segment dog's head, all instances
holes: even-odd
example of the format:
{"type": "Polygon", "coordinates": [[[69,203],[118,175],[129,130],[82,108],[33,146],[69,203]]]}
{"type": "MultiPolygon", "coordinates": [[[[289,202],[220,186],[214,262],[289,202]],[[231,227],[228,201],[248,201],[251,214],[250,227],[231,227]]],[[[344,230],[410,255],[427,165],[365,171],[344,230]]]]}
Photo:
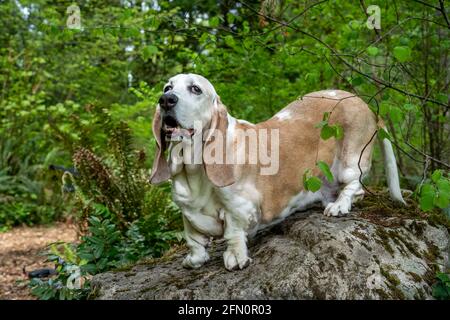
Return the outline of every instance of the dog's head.
{"type": "MultiPolygon", "coordinates": [[[[149,181],[154,185],[170,179],[170,171],[167,162],[163,156],[170,140],[179,139],[192,139],[194,134],[201,134],[206,144],[211,143],[215,130],[220,131],[226,145],[226,139],[228,123],[228,116],[226,108],[221,102],[212,84],[202,76],[194,74],[179,74],[169,79],[164,87],[153,120],[153,131],[157,144],[156,154],[154,160],[152,174],[149,181]],[[201,128],[201,133],[195,132],[194,128],[201,128]],[[208,133],[205,137],[204,132],[208,133]]],[[[215,185],[221,187],[234,183],[233,168],[229,165],[204,162],[205,170],[210,181],[215,185]]]]}

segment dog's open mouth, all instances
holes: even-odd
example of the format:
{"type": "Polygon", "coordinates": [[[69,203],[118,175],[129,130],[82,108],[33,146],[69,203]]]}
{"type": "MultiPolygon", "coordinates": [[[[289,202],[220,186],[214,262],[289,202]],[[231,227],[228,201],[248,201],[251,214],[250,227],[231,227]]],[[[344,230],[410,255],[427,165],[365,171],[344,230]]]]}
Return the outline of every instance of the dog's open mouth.
{"type": "Polygon", "coordinates": [[[188,129],[182,128],[180,124],[178,122],[173,116],[167,115],[163,118],[163,129],[166,134],[167,137],[168,135],[171,139],[175,139],[183,137],[190,138],[194,133],[194,129],[188,129]]]}

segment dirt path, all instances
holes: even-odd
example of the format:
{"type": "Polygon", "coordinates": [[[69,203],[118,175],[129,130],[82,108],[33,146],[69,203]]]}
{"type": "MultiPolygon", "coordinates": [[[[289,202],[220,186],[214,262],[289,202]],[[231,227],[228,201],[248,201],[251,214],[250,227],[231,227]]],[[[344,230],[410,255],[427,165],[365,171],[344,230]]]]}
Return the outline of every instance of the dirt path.
{"type": "Polygon", "coordinates": [[[27,277],[23,272],[24,266],[27,271],[47,267],[53,267],[51,264],[45,263],[45,258],[42,254],[48,244],[58,241],[72,242],[76,240],[76,231],[73,225],[65,223],[56,223],[50,226],[18,227],[13,229],[5,233],[0,233],[0,299],[36,299],[31,295],[27,285],[27,277]]]}

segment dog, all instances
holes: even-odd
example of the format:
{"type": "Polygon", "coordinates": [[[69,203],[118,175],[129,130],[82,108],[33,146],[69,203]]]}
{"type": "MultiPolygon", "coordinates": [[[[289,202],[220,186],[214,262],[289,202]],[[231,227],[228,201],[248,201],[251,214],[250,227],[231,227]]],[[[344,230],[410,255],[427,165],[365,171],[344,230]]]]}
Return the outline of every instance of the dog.
{"type": "MultiPolygon", "coordinates": [[[[291,103],[267,121],[255,124],[231,116],[210,82],[202,76],[194,74],[179,74],[169,79],[165,85],[153,118],[153,132],[156,142],[156,152],[149,183],[158,184],[171,179],[173,200],[182,210],[185,238],[189,252],[182,262],[185,268],[200,268],[209,258],[206,248],[211,238],[223,237],[228,245],[223,255],[225,268],[229,270],[243,269],[251,262],[246,241],[259,230],[282,220],[294,212],[305,210],[316,203],[323,204],[325,216],[339,216],[348,214],[353,203],[365,194],[360,179],[369,172],[375,133],[380,126],[384,126],[363,100],[351,93],[339,90],[328,90],[309,93],[291,103]],[[244,161],[236,163],[236,159],[249,159],[256,154],[245,142],[249,137],[256,137],[253,143],[271,150],[264,155],[273,157],[273,161],[278,163],[271,172],[264,172],[268,163],[244,161]],[[327,125],[340,125],[344,133],[343,138],[321,139],[321,130],[318,125],[325,119],[324,114],[328,116],[327,125]],[[321,189],[315,192],[306,190],[303,181],[306,173],[321,178],[321,189]],[[317,165],[318,160],[327,163],[333,176],[333,180],[326,179],[317,165]],[[164,153],[168,150],[167,161],[164,153]],[[194,146],[196,140],[201,142],[194,146]]],[[[404,202],[401,193],[396,162],[391,142],[383,138],[382,143],[390,196],[395,201],[404,202]]]]}

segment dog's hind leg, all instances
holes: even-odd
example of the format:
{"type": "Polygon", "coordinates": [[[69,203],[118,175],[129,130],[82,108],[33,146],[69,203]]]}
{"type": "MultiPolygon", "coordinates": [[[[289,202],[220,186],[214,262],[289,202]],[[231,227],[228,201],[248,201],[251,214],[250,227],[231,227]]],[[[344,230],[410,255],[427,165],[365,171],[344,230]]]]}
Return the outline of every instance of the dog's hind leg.
{"type": "Polygon", "coordinates": [[[344,185],[336,201],[334,202],[330,202],[326,207],[324,213],[327,216],[338,216],[342,214],[347,214],[351,209],[352,204],[356,199],[355,195],[361,197],[364,193],[362,186],[359,180],[360,173],[355,170],[350,168],[345,168],[343,174],[339,175],[343,178],[341,181],[344,185]]]}
{"type": "Polygon", "coordinates": [[[353,203],[361,199],[364,195],[364,191],[360,181],[361,174],[364,177],[370,169],[371,163],[371,150],[372,144],[369,144],[361,156],[361,151],[364,147],[352,141],[347,140],[338,145],[338,156],[333,163],[332,170],[336,183],[341,184],[341,190],[337,198],[334,202],[329,202],[325,207],[324,214],[327,216],[335,216],[344,215],[350,212],[352,204],[353,203]],[[342,150],[346,150],[345,154],[342,150]]]}

